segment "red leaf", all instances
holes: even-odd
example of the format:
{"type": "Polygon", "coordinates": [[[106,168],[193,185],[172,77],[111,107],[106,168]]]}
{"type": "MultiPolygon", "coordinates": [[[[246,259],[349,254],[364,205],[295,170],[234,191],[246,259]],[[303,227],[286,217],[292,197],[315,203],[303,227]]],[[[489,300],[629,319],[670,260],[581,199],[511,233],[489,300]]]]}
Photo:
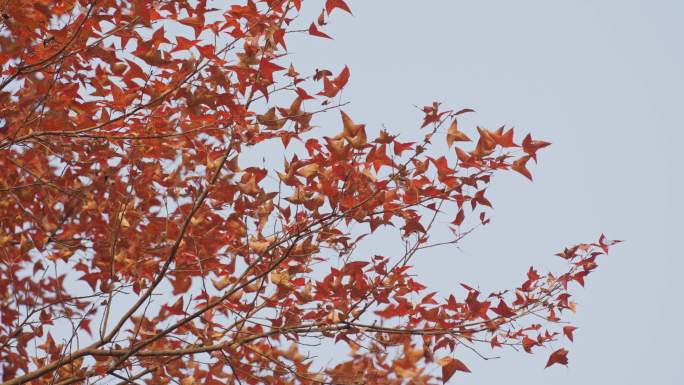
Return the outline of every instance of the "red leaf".
{"type": "Polygon", "coordinates": [[[453,376],[456,371],[460,371],[470,373],[470,371],[464,363],[457,359],[451,358],[447,358],[443,360],[442,373],[442,382],[445,383],[453,376]]]}
{"type": "Polygon", "coordinates": [[[395,154],[396,155],[401,156],[402,153],[407,150],[410,150],[415,143],[416,142],[411,142],[403,143],[396,141],[394,141],[394,145],[393,150],[395,154]]]}
{"type": "Polygon", "coordinates": [[[269,80],[271,82],[273,82],[273,73],[279,71],[285,70],[285,68],[264,59],[262,59],[260,63],[259,70],[261,74],[262,78],[269,80]]]}
{"type": "Polygon", "coordinates": [[[453,115],[455,116],[466,113],[475,112],[475,110],[468,108],[460,110],[453,115]]]}
{"type": "Polygon", "coordinates": [[[459,209],[455,219],[451,223],[457,225],[455,226],[460,226],[463,222],[465,218],[465,214],[463,209],[459,209]]]}
{"type": "Polygon", "coordinates": [[[154,32],[150,40],[154,47],[158,48],[160,44],[165,43],[170,43],[170,41],[169,40],[165,38],[165,30],[163,26],[162,26],[154,32]]]}
{"type": "Polygon", "coordinates": [[[491,202],[484,196],[486,189],[482,189],[484,190],[477,191],[473,198],[473,201],[475,201],[480,204],[483,205],[487,206],[491,208],[492,206],[491,202]]]}
{"type": "Polygon", "coordinates": [[[336,8],[342,9],[350,14],[352,14],[352,12],[348,5],[342,0],[327,0],[325,5],[325,9],[328,14],[332,14],[330,13],[336,8]]]}
{"type": "Polygon", "coordinates": [[[202,40],[191,40],[184,38],[181,36],[177,36],[176,39],[177,43],[176,45],[171,52],[173,52],[187,50],[193,47],[202,40]]]}
{"type": "Polygon", "coordinates": [[[549,358],[545,367],[546,368],[555,364],[559,364],[566,365],[568,364],[568,360],[567,356],[568,352],[565,348],[561,348],[551,354],[549,358]]]}
{"type": "Polygon", "coordinates": [[[310,95],[303,89],[297,86],[296,91],[299,97],[303,100],[315,99],[314,98],[314,97],[310,95]]]}
{"type": "Polygon", "coordinates": [[[502,300],[501,299],[497,307],[490,309],[497,314],[502,317],[512,317],[516,315],[516,314],[512,309],[511,311],[510,307],[502,300]]]}
{"type": "Polygon", "coordinates": [[[607,254],[610,246],[623,242],[622,240],[607,240],[607,239],[604,234],[601,234],[600,238],[599,239],[599,247],[607,254]]]}
{"type": "Polygon", "coordinates": [[[573,335],[574,330],[578,329],[577,328],[573,326],[566,326],[564,327],[563,328],[563,332],[564,334],[569,340],[574,342],[573,335]]]}
{"type": "Polygon", "coordinates": [[[325,38],[332,39],[330,36],[322,32],[316,27],[314,23],[311,23],[311,24],[308,30],[309,34],[315,36],[325,38]]]}
{"type": "Polygon", "coordinates": [[[529,181],[533,179],[531,174],[527,168],[526,167],[526,163],[529,161],[530,157],[529,155],[520,158],[516,160],[512,163],[511,168],[515,171],[523,175],[529,179],[529,181]]]}
{"type": "Polygon", "coordinates": [[[342,89],[347,83],[349,79],[350,75],[350,71],[348,67],[346,66],[345,66],[338,76],[333,80],[333,82],[338,89],[342,89]]]}
{"type": "Polygon", "coordinates": [[[339,91],[332,81],[331,81],[326,77],[324,77],[323,80],[324,85],[323,87],[323,91],[320,92],[316,95],[320,95],[325,96],[329,98],[336,96],[339,91]]]}
{"type": "Polygon", "coordinates": [[[532,349],[534,346],[538,346],[539,344],[537,341],[530,338],[526,335],[523,337],[522,344],[523,348],[527,353],[531,354],[533,353],[532,349]]]}
{"type": "Polygon", "coordinates": [[[527,134],[523,141],[523,150],[532,158],[536,161],[536,150],[549,146],[551,143],[548,142],[532,140],[531,134],[527,134]]]}
{"type": "Polygon", "coordinates": [[[515,129],[511,128],[505,132],[503,131],[504,127],[503,126],[491,134],[492,137],[496,143],[502,147],[506,148],[511,147],[519,147],[514,141],[514,130],[515,129]]]}
{"type": "Polygon", "coordinates": [[[471,159],[471,155],[466,152],[463,150],[457,147],[456,146],[456,150],[457,158],[462,162],[469,162],[471,159]]]}
{"type": "Polygon", "coordinates": [[[588,275],[590,273],[587,271],[580,271],[572,276],[572,279],[579,283],[583,288],[585,283],[584,281],[584,277],[588,275]]]}

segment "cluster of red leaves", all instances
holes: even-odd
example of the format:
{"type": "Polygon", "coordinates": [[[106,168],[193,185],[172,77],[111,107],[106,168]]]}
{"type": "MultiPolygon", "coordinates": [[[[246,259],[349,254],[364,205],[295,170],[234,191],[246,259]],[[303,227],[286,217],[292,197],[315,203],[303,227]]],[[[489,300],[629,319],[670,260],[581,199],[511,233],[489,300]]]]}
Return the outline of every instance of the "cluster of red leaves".
{"type": "MultiPolygon", "coordinates": [[[[349,81],[350,70],[319,70],[307,77],[286,63],[288,33],[302,32],[329,38],[323,31],[331,12],[352,12],[344,0],[326,0],[317,21],[297,30],[302,0],[247,0],[243,6],[206,1],[88,0],[15,0],[2,5],[0,43],[0,193],[0,358],[3,384],[69,384],[105,381],[195,384],[312,384],[319,383],[428,384],[470,369],[452,355],[458,346],[518,346],[529,352],[559,338],[554,328],[565,309],[575,310],[568,287],[572,281],[581,284],[613,242],[604,239],[570,248],[559,254],[569,264],[564,274],[541,274],[531,267],[524,282],[515,290],[484,295],[467,285],[464,299],[452,294],[440,301],[411,275],[409,262],[414,255],[435,244],[430,237],[438,216],[450,212],[456,242],[464,235],[467,216],[479,213],[479,223],[489,222],[481,208],[492,206],[485,194],[494,171],[513,170],[531,179],[527,164],[546,143],[527,136],[518,144],[511,129],[477,129],[473,142],[458,126],[459,115],[473,111],[442,109],[439,103],[424,107],[423,129],[429,130],[420,142],[403,142],[385,130],[371,137],[363,126],[341,111],[342,128],[336,136],[315,136],[311,122],[316,114],[342,106],[334,100],[349,81]],[[401,255],[364,257],[354,253],[358,243],[380,229],[396,229],[407,250],[401,255]],[[318,370],[304,348],[309,339],[347,343],[349,359],[318,370]],[[242,164],[249,150],[273,141],[294,151],[280,170],[242,164]],[[454,152],[437,157],[428,150],[435,139],[444,140],[454,152]],[[550,327],[528,322],[542,316],[550,327]],[[314,270],[325,265],[320,277],[314,270]]],[[[566,349],[553,352],[548,364],[567,364],[566,349]]],[[[572,341],[573,326],[564,326],[563,333],[572,341]]]]}

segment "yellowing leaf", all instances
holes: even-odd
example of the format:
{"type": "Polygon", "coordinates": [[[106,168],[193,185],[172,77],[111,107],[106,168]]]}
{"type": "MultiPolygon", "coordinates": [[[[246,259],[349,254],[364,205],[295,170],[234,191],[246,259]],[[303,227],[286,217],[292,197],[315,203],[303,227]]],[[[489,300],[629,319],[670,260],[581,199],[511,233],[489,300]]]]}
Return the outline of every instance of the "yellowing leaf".
{"type": "Polygon", "coordinates": [[[448,147],[451,148],[452,144],[456,141],[470,141],[470,138],[462,132],[458,130],[457,120],[454,120],[451,124],[447,132],[447,139],[446,137],[448,147]]]}
{"type": "Polygon", "coordinates": [[[257,239],[253,238],[249,240],[249,247],[255,252],[260,254],[267,250],[270,245],[270,241],[263,239],[257,239]]]}
{"type": "Polygon", "coordinates": [[[318,173],[318,171],[320,167],[317,163],[312,163],[305,166],[300,167],[297,171],[298,174],[308,178],[318,173]]]}
{"type": "Polygon", "coordinates": [[[230,283],[230,276],[227,275],[217,280],[212,280],[213,285],[218,291],[222,290],[227,287],[230,283]]]}

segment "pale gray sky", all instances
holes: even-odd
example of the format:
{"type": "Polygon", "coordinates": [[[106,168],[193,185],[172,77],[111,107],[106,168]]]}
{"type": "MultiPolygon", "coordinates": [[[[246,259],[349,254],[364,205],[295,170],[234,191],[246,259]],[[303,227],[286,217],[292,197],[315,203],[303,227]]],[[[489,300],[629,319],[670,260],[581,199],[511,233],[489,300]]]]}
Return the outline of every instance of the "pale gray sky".
{"type": "MultiPolygon", "coordinates": [[[[683,188],[679,143],[684,139],[681,113],[684,109],[683,0],[525,0],[509,1],[421,0],[347,0],[356,16],[336,12],[327,31],[335,40],[299,39],[289,44],[300,73],[318,67],[350,65],[352,77],[343,97],[353,103],[345,108],[356,120],[377,128],[383,124],[397,133],[417,129],[420,116],[412,105],[426,105],[437,99],[454,108],[470,107],[479,111],[465,122],[493,128],[505,123],[555,144],[542,153],[533,184],[516,175],[498,177],[488,194],[495,207],[492,224],[469,237],[458,252],[427,254],[415,263],[423,281],[443,290],[453,289],[460,282],[478,283],[486,290],[517,286],[529,264],[542,267],[555,264],[552,254],[569,244],[595,240],[602,231],[610,238],[625,239],[590,278],[586,290],[577,290],[576,340],[570,347],[570,366],[542,369],[551,350],[534,355],[505,353],[500,360],[485,362],[470,354],[460,353],[474,374],[455,376],[453,383],[486,384],[501,382],[536,384],[681,384],[681,370],[684,366],[683,339],[679,326],[684,316],[681,284],[677,281],[684,266],[679,249],[683,188]]],[[[339,115],[332,112],[318,121],[338,125],[339,115]]]]}

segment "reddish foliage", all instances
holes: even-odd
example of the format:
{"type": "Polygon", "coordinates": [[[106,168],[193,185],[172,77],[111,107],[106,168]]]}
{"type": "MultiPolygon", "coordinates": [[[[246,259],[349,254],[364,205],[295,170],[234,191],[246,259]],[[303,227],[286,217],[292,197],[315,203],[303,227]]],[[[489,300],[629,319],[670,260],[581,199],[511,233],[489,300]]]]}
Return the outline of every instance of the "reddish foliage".
{"type": "MultiPolygon", "coordinates": [[[[484,195],[494,172],[514,170],[531,179],[528,164],[547,143],[526,136],[519,145],[511,128],[462,130],[456,119],[471,109],[451,110],[436,102],[423,109],[421,140],[407,141],[385,131],[375,134],[341,111],[341,130],[316,131],[312,121],[318,113],[342,107],[338,99],[351,76],[347,67],[301,75],[287,60],[287,37],[296,32],[325,37],[326,18],[352,12],[345,0],[330,0],[317,4],[324,9],[316,22],[296,20],[303,3],[299,0],[247,0],[242,6],[208,1],[86,0],[12,0],[2,10],[0,105],[0,227],[0,359],[4,384],[57,384],[92,383],[98,380],[193,384],[431,383],[438,379],[433,369],[442,366],[441,380],[470,369],[451,355],[467,348],[521,346],[526,352],[559,339],[556,324],[565,311],[576,309],[568,290],[572,280],[581,285],[613,242],[605,239],[568,248],[558,255],[568,264],[565,272],[542,274],[531,268],[518,289],[486,295],[464,284],[466,291],[441,298],[416,279],[408,263],[425,248],[454,244],[471,231],[467,226],[489,223],[484,211],[492,204],[484,195]],[[359,255],[356,247],[378,230],[395,231],[406,251],[398,255],[359,255]],[[349,356],[319,370],[307,356],[306,342],[313,338],[349,346],[349,356]],[[262,145],[289,147],[283,168],[251,163],[247,154],[263,150],[262,145]],[[454,239],[438,241],[431,238],[436,224],[451,221],[454,239]],[[443,155],[428,151],[437,136],[456,150],[443,155]],[[548,319],[548,325],[533,324],[540,314],[548,319]]],[[[548,364],[567,364],[566,349],[553,352],[548,364]]],[[[565,326],[562,332],[572,341],[573,327],[565,326]]]]}

